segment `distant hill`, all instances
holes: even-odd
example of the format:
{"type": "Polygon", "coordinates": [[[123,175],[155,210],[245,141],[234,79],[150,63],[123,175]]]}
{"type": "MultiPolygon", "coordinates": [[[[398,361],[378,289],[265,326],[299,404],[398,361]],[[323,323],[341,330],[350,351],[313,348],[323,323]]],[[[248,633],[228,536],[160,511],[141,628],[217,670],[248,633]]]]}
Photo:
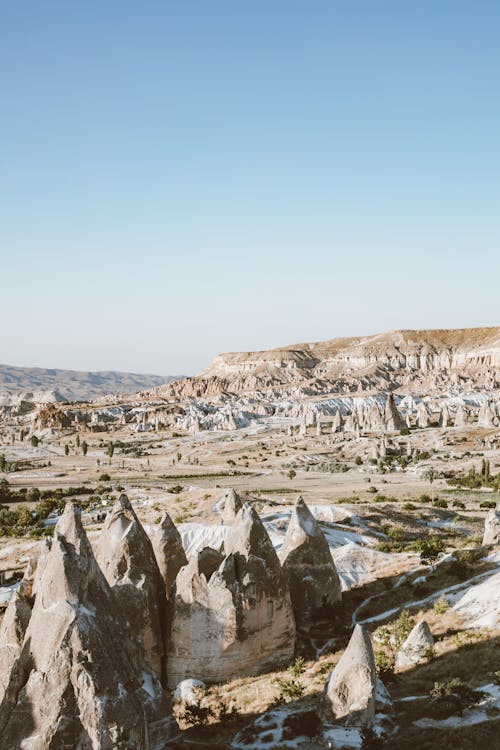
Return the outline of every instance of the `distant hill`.
{"type": "Polygon", "coordinates": [[[127,394],[163,385],[184,376],[164,376],[113,371],[101,371],[97,372],[39,368],[19,367],[7,365],[0,365],[0,393],[11,394],[22,392],[31,392],[54,391],[55,400],[77,401],[94,399],[109,394],[127,394]]]}

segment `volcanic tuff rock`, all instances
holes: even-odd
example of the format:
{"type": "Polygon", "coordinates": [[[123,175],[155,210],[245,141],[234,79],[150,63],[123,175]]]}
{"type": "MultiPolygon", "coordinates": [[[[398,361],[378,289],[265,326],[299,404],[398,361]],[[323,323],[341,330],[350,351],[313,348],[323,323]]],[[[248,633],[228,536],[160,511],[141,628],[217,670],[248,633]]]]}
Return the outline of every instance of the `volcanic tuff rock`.
{"type": "Polygon", "coordinates": [[[157,563],[165,584],[167,596],[170,596],[175,583],[175,580],[180,569],[187,564],[187,559],[182,544],[182,540],[179,531],[166,511],[161,520],[159,525],[155,526],[151,536],[151,539],[157,563]]]}
{"type": "Polygon", "coordinates": [[[297,628],[307,627],[320,617],[331,616],[333,609],[341,600],[341,584],[333,561],[328,543],[318,523],[301,497],[299,497],[293,510],[283,545],[279,555],[286,578],[287,577],[297,628]]]}
{"type": "Polygon", "coordinates": [[[420,620],[411,631],[399,650],[396,657],[396,667],[406,667],[414,665],[421,659],[425,657],[429,651],[433,647],[434,641],[429,625],[425,620],[420,620]]]}
{"type": "Polygon", "coordinates": [[[387,397],[384,413],[384,425],[386,430],[393,431],[399,431],[405,428],[406,424],[395,404],[393,393],[389,393],[387,397]]]}
{"type": "Polygon", "coordinates": [[[493,387],[500,382],[500,327],[447,330],[404,330],[364,337],[341,338],[317,343],[305,343],[264,351],[220,354],[199,376],[179,381],[147,391],[143,396],[151,398],[166,398],[209,397],[226,392],[239,393],[270,389],[289,390],[293,387],[307,386],[309,393],[357,391],[360,385],[385,391],[404,386],[417,391],[460,383],[473,387],[493,387]]]}
{"type": "Polygon", "coordinates": [[[108,514],[96,546],[96,558],[109,584],[114,592],[116,600],[131,629],[141,640],[147,655],[158,677],[164,681],[166,675],[164,642],[166,631],[166,596],[165,585],[156,560],[152,544],[135,513],[126,495],[122,494],[108,514]]]}
{"type": "Polygon", "coordinates": [[[485,524],[483,540],[483,545],[500,544],[500,510],[494,508],[490,510],[485,519],[485,524]]]}
{"type": "Polygon", "coordinates": [[[221,681],[243,675],[249,675],[277,667],[293,657],[295,642],[295,626],[290,596],[284,574],[265,528],[254,510],[248,503],[239,512],[227,536],[225,546],[226,556],[218,568],[207,580],[200,558],[193,558],[178,576],[168,659],[168,682],[172,687],[185,678],[195,677],[208,682],[221,681]]]}
{"type": "Polygon", "coordinates": [[[0,708],[0,733],[3,750],[16,750],[21,747],[33,750],[158,750],[165,748],[172,729],[171,713],[160,685],[144,656],[141,646],[127,628],[114,596],[97,564],[77,512],[69,503],[56,526],[51,547],[36,573],[34,605],[21,648],[11,671],[6,694],[0,708]]]}
{"type": "Polygon", "coordinates": [[[375,720],[377,677],[373,650],[369,634],[359,623],[355,627],[348,645],[341,658],[330,675],[327,681],[323,698],[323,711],[325,719],[351,726],[372,727],[375,720]]]}
{"type": "Polygon", "coordinates": [[[221,517],[224,524],[232,524],[234,521],[239,510],[243,507],[244,501],[243,497],[236,492],[237,491],[232,488],[226,492],[222,499],[221,517]]]}

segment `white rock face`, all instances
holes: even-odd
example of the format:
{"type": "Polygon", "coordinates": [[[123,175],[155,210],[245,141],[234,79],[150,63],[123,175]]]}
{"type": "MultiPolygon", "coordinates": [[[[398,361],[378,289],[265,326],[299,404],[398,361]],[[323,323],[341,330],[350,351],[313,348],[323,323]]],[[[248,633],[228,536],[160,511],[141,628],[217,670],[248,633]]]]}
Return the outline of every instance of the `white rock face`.
{"type": "Polygon", "coordinates": [[[485,523],[484,534],[482,543],[485,545],[493,545],[500,544],[500,510],[492,508],[486,516],[485,523]]]}
{"type": "Polygon", "coordinates": [[[413,628],[399,650],[396,657],[396,667],[403,668],[411,666],[417,663],[424,658],[435,642],[429,626],[425,620],[421,620],[413,628]]]}
{"type": "Polygon", "coordinates": [[[224,495],[221,511],[222,522],[229,525],[233,523],[239,510],[243,507],[244,499],[232,488],[224,495]]]}
{"type": "Polygon", "coordinates": [[[19,653],[12,668],[8,686],[0,710],[0,731],[2,749],[44,750],[48,748],[90,750],[97,748],[105,750],[163,750],[172,732],[171,712],[160,684],[145,657],[141,646],[128,629],[111,590],[96,562],[79,517],[69,503],[56,526],[51,548],[36,574],[36,597],[19,653]]]}
{"type": "Polygon", "coordinates": [[[417,407],[417,426],[420,428],[428,428],[430,419],[428,411],[426,406],[424,402],[420,402],[417,407]]]}
{"type": "Polygon", "coordinates": [[[183,548],[181,535],[168,513],[165,512],[161,520],[159,525],[155,526],[151,535],[151,539],[157,563],[165,585],[167,596],[170,597],[178,572],[183,566],[187,564],[187,559],[183,548]]]}
{"type": "Polygon", "coordinates": [[[375,721],[377,679],[373,649],[368,632],[360,625],[356,625],[346,650],[327,680],[323,701],[323,712],[326,720],[351,726],[372,727],[375,721]]]}
{"type": "Polygon", "coordinates": [[[293,657],[295,641],[295,626],[289,591],[278,558],[263,524],[251,506],[247,503],[238,513],[225,542],[226,556],[213,574],[202,572],[204,563],[202,553],[181,570],[177,578],[173,618],[168,655],[168,684],[173,687],[183,679],[195,677],[207,682],[221,681],[244,675],[256,674],[288,662],[293,657]]]}
{"type": "Polygon", "coordinates": [[[384,414],[384,425],[386,430],[391,431],[399,431],[405,428],[406,424],[395,404],[393,393],[389,393],[387,397],[384,414]]]}
{"type": "Polygon", "coordinates": [[[166,678],[165,651],[165,639],[167,631],[166,596],[165,585],[156,560],[152,544],[135,513],[126,495],[121,495],[114,507],[108,514],[96,546],[96,558],[113,592],[123,615],[129,624],[131,631],[139,637],[158,678],[164,682],[166,678]]]}
{"type": "Polygon", "coordinates": [[[342,596],[340,580],[335,567],[328,543],[318,523],[301,497],[299,497],[293,510],[283,545],[280,551],[280,559],[289,587],[297,628],[307,628],[318,619],[331,617],[342,596]]]}
{"type": "Polygon", "coordinates": [[[206,689],[205,683],[196,679],[187,679],[180,682],[176,687],[173,694],[173,698],[175,702],[181,702],[187,705],[193,706],[198,705],[206,689]]]}

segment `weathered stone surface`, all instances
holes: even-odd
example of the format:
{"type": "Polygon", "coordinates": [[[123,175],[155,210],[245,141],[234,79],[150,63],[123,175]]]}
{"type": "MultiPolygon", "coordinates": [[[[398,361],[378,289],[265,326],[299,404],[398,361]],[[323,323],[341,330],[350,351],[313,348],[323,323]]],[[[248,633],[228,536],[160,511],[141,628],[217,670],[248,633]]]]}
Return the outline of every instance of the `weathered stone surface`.
{"type": "Polygon", "coordinates": [[[429,427],[430,418],[429,417],[429,413],[425,404],[422,400],[417,407],[417,426],[420,428],[425,428],[429,427]]]}
{"type": "Polygon", "coordinates": [[[285,663],[293,657],[295,641],[295,626],[290,596],[284,574],[265,528],[252,507],[247,503],[238,513],[226,540],[225,549],[227,555],[208,581],[202,570],[199,558],[194,558],[178,575],[168,659],[168,684],[173,687],[183,679],[194,677],[209,682],[226,680],[238,676],[255,674],[285,663]]]}
{"type": "Polygon", "coordinates": [[[333,561],[328,543],[318,523],[301,497],[299,497],[293,510],[283,545],[279,556],[289,587],[297,628],[307,628],[318,619],[330,617],[341,600],[341,584],[333,561]]]}
{"type": "Polygon", "coordinates": [[[489,545],[500,544],[500,510],[493,508],[488,513],[485,519],[485,524],[483,540],[483,545],[489,545]]]}
{"type": "Polygon", "coordinates": [[[386,430],[391,431],[399,431],[405,428],[406,424],[395,404],[393,393],[389,393],[387,397],[384,413],[384,425],[386,430]]]}
{"type": "Polygon", "coordinates": [[[0,628],[0,703],[2,702],[10,681],[12,669],[21,652],[25,634],[31,615],[31,601],[18,589],[12,598],[5,612],[0,628]]]}
{"type": "Polygon", "coordinates": [[[19,654],[12,668],[8,687],[0,709],[0,732],[2,749],[9,750],[24,748],[31,750],[159,750],[164,748],[172,730],[171,713],[162,689],[145,657],[141,646],[128,629],[111,590],[98,566],[76,510],[69,503],[56,527],[51,548],[36,573],[36,597],[19,654]]]}
{"type": "Polygon", "coordinates": [[[221,510],[221,516],[223,523],[229,525],[233,523],[239,510],[243,507],[244,501],[243,497],[236,492],[232,487],[223,497],[223,504],[221,510]]]}
{"type": "Polygon", "coordinates": [[[327,680],[323,701],[323,712],[326,720],[351,726],[370,727],[374,725],[376,701],[377,679],[373,650],[369,633],[360,625],[356,625],[346,650],[327,680]]]}
{"type": "Polygon", "coordinates": [[[96,546],[96,558],[114,594],[119,607],[131,629],[140,639],[157,676],[164,682],[166,676],[165,653],[164,643],[167,630],[166,597],[165,585],[156,560],[152,544],[135,513],[126,495],[122,495],[108,514],[96,546]]]}
{"type": "Polygon", "coordinates": [[[478,426],[488,428],[496,426],[498,424],[498,420],[496,414],[495,404],[491,401],[485,401],[480,408],[478,415],[478,426]]]}
{"type": "Polygon", "coordinates": [[[434,640],[429,625],[425,620],[420,620],[411,631],[399,650],[396,657],[396,666],[402,668],[414,665],[421,659],[425,657],[434,644],[434,640]]]}
{"type": "Polygon", "coordinates": [[[182,540],[178,530],[168,513],[165,512],[161,519],[160,524],[155,527],[151,535],[151,539],[156,560],[166,588],[167,596],[170,596],[178,573],[183,566],[187,564],[187,559],[182,544],[182,540]]]}
{"type": "Polygon", "coordinates": [[[219,568],[224,559],[224,555],[223,555],[215,549],[207,546],[202,549],[198,554],[197,562],[198,566],[198,573],[204,575],[207,581],[209,581],[214,572],[219,568]]]}
{"type": "Polygon", "coordinates": [[[464,427],[467,423],[467,414],[464,405],[461,403],[459,403],[455,414],[454,423],[454,427],[464,427]]]}

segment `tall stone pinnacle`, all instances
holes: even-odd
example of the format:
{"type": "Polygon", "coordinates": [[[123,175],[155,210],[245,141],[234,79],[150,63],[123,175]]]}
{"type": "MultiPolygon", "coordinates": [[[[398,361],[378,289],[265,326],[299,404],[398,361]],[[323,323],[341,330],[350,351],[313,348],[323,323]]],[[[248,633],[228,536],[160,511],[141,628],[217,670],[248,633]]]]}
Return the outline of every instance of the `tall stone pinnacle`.
{"type": "Polygon", "coordinates": [[[318,523],[301,497],[299,497],[293,510],[283,545],[279,556],[287,579],[292,601],[297,627],[307,627],[320,617],[331,616],[332,610],[341,600],[341,584],[326,539],[318,523]]]}
{"type": "Polygon", "coordinates": [[[187,564],[187,559],[182,544],[182,540],[178,530],[168,513],[165,512],[161,519],[160,524],[155,527],[151,537],[153,548],[158,566],[166,587],[167,596],[170,597],[178,572],[183,566],[187,564]]]}

